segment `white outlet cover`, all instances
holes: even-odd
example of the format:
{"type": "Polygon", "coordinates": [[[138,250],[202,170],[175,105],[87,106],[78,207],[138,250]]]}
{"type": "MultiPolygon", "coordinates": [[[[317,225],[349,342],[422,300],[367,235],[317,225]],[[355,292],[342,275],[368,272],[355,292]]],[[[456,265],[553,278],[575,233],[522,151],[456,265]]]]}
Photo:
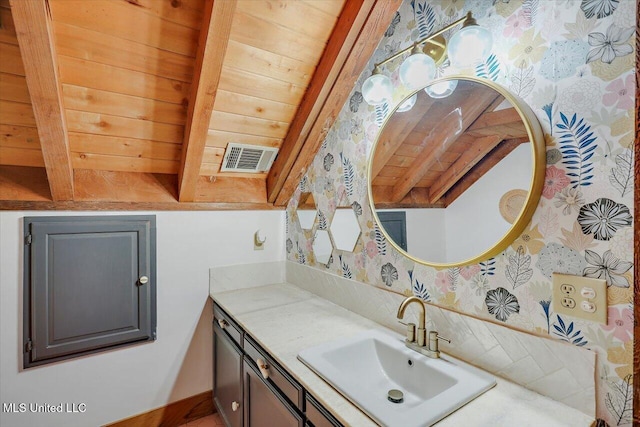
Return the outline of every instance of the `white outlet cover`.
{"type": "Polygon", "coordinates": [[[553,273],[553,295],[552,299],[553,303],[553,310],[557,313],[600,323],[607,324],[608,311],[607,294],[607,287],[606,280],[559,273],[553,273]],[[566,297],[573,299],[575,303],[574,307],[569,307],[562,304],[562,300],[566,297]],[[592,298],[586,298],[583,294],[583,289],[587,289],[589,295],[593,290],[596,295],[592,298]],[[573,285],[573,290],[568,293],[562,291],[563,285],[573,285]]]}

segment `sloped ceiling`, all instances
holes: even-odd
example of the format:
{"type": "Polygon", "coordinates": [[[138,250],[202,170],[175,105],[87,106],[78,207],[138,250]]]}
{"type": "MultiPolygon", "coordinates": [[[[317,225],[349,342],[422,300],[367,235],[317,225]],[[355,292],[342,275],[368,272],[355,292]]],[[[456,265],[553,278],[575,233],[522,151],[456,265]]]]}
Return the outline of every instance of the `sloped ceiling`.
{"type": "Polygon", "coordinates": [[[304,173],[399,6],[399,0],[0,0],[0,209],[270,209],[285,206],[304,173]],[[280,149],[272,168],[266,173],[220,172],[220,165],[229,141],[280,149]]]}

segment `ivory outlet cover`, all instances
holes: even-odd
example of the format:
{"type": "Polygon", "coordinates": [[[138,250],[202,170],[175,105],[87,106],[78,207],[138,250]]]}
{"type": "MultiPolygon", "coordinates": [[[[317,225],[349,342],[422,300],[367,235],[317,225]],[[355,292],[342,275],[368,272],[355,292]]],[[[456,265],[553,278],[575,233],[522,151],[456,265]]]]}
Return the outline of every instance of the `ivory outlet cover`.
{"type": "Polygon", "coordinates": [[[607,324],[607,315],[608,311],[607,302],[607,289],[606,280],[602,279],[597,279],[580,276],[557,273],[553,273],[553,310],[558,313],[596,322],[607,324]]]}

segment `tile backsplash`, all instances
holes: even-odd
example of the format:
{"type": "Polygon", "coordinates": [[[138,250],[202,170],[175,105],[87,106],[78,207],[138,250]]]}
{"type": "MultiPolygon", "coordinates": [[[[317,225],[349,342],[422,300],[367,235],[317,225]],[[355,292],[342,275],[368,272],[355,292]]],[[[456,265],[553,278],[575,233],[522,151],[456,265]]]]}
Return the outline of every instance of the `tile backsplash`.
{"type": "Polygon", "coordinates": [[[210,292],[221,292],[231,290],[247,288],[264,285],[277,283],[281,283],[285,281],[284,261],[274,261],[270,262],[230,265],[210,268],[209,273],[210,292]]]}
{"type": "MultiPolygon", "coordinates": [[[[444,337],[451,339],[451,344],[441,342],[441,350],[465,361],[581,411],[595,419],[595,364],[596,354],[592,351],[559,341],[530,334],[427,304],[427,330],[436,330],[444,337]]],[[[404,333],[404,326],[399,323],[396,317],[398,308],[404,296],[292,262],[286,262],[286,281],[400,333],[404,333]]]]}

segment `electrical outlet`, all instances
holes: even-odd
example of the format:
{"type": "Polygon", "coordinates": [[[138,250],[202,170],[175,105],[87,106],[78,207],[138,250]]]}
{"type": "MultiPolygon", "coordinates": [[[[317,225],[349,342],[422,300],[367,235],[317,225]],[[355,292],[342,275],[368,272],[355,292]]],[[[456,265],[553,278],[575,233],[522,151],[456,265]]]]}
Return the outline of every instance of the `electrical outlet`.
{"type": "Polygon", "coordinates": [[[605,280],[558,273],[553,273],[553,308],[555,312],[600,323],[607,324],[607,296],[606,292],[607,288],[605,280]]]}
{"type": "Polygon", "coordinates": [[[575,288],[573,285],[569,284],[562,284],[561,287],[561,291],[565,294],[570,295],[574,293],[575,292],[575,288]]]}
{"type": "Polygon", "coordinates": [[[572,309],[576,307],[576,303],[575,300],[569,297],[563,297],[561,300],[561,305],[566,308],[572,309]]]}

